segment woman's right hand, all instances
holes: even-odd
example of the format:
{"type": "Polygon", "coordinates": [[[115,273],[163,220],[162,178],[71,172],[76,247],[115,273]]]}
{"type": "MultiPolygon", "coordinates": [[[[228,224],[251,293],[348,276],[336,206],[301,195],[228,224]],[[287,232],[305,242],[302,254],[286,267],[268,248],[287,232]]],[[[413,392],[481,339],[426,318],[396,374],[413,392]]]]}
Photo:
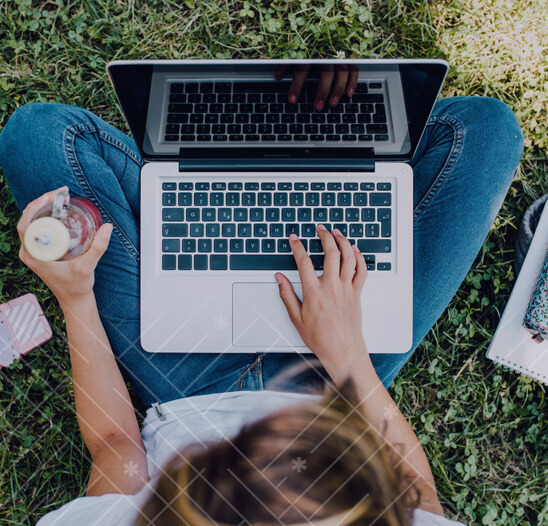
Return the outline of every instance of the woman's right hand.
{"type": "Polygon", "coordinates": [[[19,254],[21,261],[43,280],[57,298],[62,308],[68,307],[74,303],[78,303],[81,299],[93,294],[94,276],[95,267],[108,246],[113,226],[109,223],[103,224],[96,233],[92,243],[85,253],[71,260],[65,261],[40,261],[31,256],[25,247],[24,240],[25,233],[35,214],[44,206],[53,202],[59,190],[63,189],[68,191],[68,187],[63,187],[46,193],[28,204],[24,210],[17,225],[17,229],[21,243],[19,254]]]}
{"type": "Polygon", "coordinates": [[[288,278],[281,273],[276,273],[275,278],[279,285],[280,295],[292,322],[306,345],[314,352],[335,382],[339,383],[356,370],[372,367],[362,333],[361,293],[367,276],[367,270],[365,260],[357,247],[353,245],[336,229],[331,233],[322,225],[318,225],[317,232],[324,250],[324,271],[321,276],[317,276],[310,258],[297,236],[291,234],[289,241],[297,265],[302,286],[303,302],[298,299],[288,278]]]}

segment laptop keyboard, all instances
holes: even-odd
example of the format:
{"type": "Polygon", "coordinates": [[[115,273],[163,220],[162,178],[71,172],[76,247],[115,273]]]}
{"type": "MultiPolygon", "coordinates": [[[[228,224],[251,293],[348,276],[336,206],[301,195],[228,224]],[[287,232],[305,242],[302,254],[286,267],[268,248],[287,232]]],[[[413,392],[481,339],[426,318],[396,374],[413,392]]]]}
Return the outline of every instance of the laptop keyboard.
{"type": "Polygon", "coordinates": [[[218,182],[176,182],[163,180],[162,185],[162,270],[267,270],[280,271],[297,269],[287,238],[292,232],[298,236],[308,252],[316,270],[323,270],[323,249],[314,229],[321,222],[328,230],[339,229],[363,254],[369,271],[391,271],[391,264],[386,257],[392,250],[392,184],[388,182],[218,182]]]}
{"type": "Polygon", "coordinates": [[[328,105],[323,111],[315,111],[313,104],[317,93],[318,82],[306,81],[297,104],[288,104],[289,82],[247,82],[171,82],[164,138],[164,142],[190,143],[225,142],[236,143],[263,143],[316,142],[329,144],[338,143],[375,143],[389,141],[385,102],[384,81],[364,82],[357,85],[352,98],[343,97],[335,107],[328,105]]]}

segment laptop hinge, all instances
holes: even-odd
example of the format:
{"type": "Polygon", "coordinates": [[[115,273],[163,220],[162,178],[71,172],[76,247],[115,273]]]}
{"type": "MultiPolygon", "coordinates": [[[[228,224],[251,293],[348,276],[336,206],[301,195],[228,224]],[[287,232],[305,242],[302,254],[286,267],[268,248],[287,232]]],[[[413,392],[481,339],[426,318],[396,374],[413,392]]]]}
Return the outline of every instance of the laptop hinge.
{"type": "Polygon", "coordinates": [[[241,171],[245,172],[256,171],[294,171],[309,172],[344,171],[375,172],[375,163],[374,159],[341,159],[337,160],[323,159],[314,161],[294,159],[283,160],[279,159],[234,159],[226,160],[214,159],[210,160],[196,159],[179,160],[179,172],[212,171],[241,171]]]}

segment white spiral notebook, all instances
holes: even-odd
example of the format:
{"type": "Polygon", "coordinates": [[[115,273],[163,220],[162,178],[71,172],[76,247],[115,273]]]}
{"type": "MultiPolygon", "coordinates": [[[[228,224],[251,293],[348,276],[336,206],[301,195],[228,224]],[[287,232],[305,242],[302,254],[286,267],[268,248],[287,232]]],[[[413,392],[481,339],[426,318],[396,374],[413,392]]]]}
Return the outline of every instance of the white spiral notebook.
{"type": "Polygon", "coordinates": [[[502,317],[487,353],[487,357],[500,364],[548,385],[548,340],[538,343],[534,341],[531,334],[522,325],[523,320],[548,250],[548,206],[545,206],[526,257],[502,317]]]}

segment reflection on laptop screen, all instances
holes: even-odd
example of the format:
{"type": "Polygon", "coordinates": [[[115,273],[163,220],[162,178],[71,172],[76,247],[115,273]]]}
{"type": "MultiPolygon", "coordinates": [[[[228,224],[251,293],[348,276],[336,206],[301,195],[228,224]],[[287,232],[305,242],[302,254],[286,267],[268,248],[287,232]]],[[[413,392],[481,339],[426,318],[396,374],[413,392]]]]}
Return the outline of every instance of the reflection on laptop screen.
{"type": "Polygon", "coordinates": [[[146,159],[195,158],[217,158],[242,156],[263,158],[281,155],[295,157],[356,157],[403,160],[411,158],[426,124],[446,72],[445,64],[431,61],[315,61],[307,64],[267,61],[194,61],[171,62],[112,64],[109,69],[117,94],[139,149],[146,159]],[[319,111],[316,106],[320,83],[329,83],[332,77],[332,88],[338,81],[354,88],[351,98],[344,93],[336,105],[326,104],[319,111]],[[306,77],[295,103],[289,101],[289,93],[295,71],[306,77]]]}

